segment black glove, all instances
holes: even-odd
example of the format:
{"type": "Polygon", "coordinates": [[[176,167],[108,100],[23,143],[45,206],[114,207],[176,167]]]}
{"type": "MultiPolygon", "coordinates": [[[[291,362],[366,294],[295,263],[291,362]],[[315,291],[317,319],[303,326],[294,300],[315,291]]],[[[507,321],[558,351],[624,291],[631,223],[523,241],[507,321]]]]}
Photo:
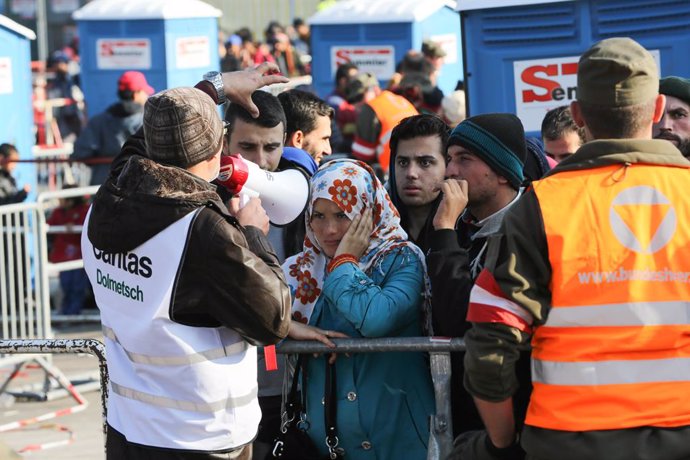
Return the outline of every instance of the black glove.
{"type": "Polygon", "coordinates": [[[510,446],[503,448],[497,448],[491,441],[486,431],[472,431],[460,434],[454,441],[454,448],[447,460],[524,460],[525,454],[521,448],[517,440],[510,446]]]}

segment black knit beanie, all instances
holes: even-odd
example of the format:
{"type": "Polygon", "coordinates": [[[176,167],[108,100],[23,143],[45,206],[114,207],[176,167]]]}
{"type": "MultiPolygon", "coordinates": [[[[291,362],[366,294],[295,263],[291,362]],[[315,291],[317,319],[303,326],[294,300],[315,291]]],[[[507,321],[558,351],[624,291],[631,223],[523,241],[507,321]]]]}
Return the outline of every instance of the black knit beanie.
{"type": "Polygon", "coordinates": [[[503,113],[493,113],[480,115],[468,118],[453,129],[447,145],[460,145],[479,157],[491,167],[499,175],[506,178],[514,189],[519,189],[524,179],[523,172],[524,163],[527,153],[524,129],[520,119],[513,114],[503,113]]]}

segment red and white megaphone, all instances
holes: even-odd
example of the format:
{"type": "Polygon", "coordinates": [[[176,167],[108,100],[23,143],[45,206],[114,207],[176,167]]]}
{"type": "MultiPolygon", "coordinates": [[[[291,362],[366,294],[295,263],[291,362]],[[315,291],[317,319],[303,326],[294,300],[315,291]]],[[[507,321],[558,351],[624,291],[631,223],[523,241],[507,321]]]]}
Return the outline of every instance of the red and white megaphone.
{"type": "Polygon", "coordinates": [[[240,205],[244,206],[251,197],[259,197],[271,223],[277,226],[282,226],[292,223],[302,214],[307,205],[309,197],[309,181],[305,174],[295,169],[290,169],[278,172],[272,172],[263,170],[256,164],[243,158],[238,154],[221,157],[221,169],[217,180],[232,193],[240,196],[240,205]]]}

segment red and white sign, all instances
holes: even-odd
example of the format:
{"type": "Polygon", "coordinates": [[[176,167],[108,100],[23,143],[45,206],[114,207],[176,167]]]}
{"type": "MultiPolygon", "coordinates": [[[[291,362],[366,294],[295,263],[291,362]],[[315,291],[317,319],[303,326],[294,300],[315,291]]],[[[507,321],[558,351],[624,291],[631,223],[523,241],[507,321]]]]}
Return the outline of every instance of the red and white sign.
{"type": "Polygon", "coordinates": [[[200,36],[196,37],[189,37],[177,38],[175,43],[176,55],[176,65],[178,69],[195,68],[208,68],[210,65],[210,45],[208,36],[200,36]]]}
{"type": "Polygon", "coordinates": [[[457,62],[458,58],[458,38],[456,34],[445,34],[441,35],[431,35],[430,40],[436,43],[445,51],[446,55],[444,59],[444,64],[452,64],[457,62]]]}
{"type": "Polygon", "coordinates": [[[12,63],[10,57],[0,57],[0,94],[11,94],[13,91],[12,68],[12,63]]]}
{"type": "Polygon", "coordinates": [[[36,0],[12,0],[10,3],[10,10],[12,14],[25,18],[34,18],[36,11],[36,0]]]}
{"type": "Polygon", "coordinates": [[[347,63],[355,63],[359,68],[360,72],[367,72],[372,74],[380,80],[386,80],[392,77],[395,72],[395,55],[393,46],[356,46],[335,46],[331,47],[331,74],[335,75],[338,66],[347,63]]]}
{"type": "Polygon", "coordinates": [[[100,39],[96,41],[97,64],[97,69],[123,69],[127,70],[136,69],[141,69],[145,70],[151,68],[151,43],[149,39],[139,38],[130,39],[118,38],[116,39],[100,39]]]}
{"type": "MultiPolygon", "coordinates": [[[[519,61],[513,62],[516,104],[516,114],[521,120],[526,131],[540,131],[543,118],[548,111],[557,107],[569,104],[576,99],[577,81],[577,72],[579,56],[519,61]]],[[[658,50],[650,51],[660,69],[660,54],[658,50]]]]}
{"type": "Polygon", "coordinates": [[[80,7],[79,0],[51,0],[51,5],[53,13],[71,13],[80,7]]]}

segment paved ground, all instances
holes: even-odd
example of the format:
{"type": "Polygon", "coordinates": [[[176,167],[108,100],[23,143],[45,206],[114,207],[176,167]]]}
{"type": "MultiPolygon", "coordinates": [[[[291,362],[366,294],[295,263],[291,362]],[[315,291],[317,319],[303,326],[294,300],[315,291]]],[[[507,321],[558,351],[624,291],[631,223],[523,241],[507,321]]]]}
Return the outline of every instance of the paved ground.
{"type": "MultiPolygon", "coordinates": [[[[70,438],[69,432],[60,430],[65,429],[73,433],[74,441],[69,444],[24,454],[17,458],[0,450],[0,460],[19,458],[38,460],[101,460],[105,459],[103,443],[100,391],[89,391],[83,393],[90,405],[83,411],[62,416],[20,429],[0,433],[0,442],[17,451],[28,445],[59,442],[70,438]]],[[[18,400],[9,408],[0,408],[0,425],[30,418],[73,406],[77,403],[70,397],[43,402],[18,400]]],[[[98,360],[90,355],[70,355],[53,355],[53,363],[70,379],[98,376],[98,360]]],[[[95,338],[102,341],[100,325],[93,323],[64,327],[55,327],[55,338],[95,338]]],[[[39,369],[25,369],[19,377],[14,380],[9,389],[24,389],[34,382],[42,380],[44,373],[39,369]]],[[[0,369],[0,376],[3,381],[7,375],[7,369],[0,369]]]]}

